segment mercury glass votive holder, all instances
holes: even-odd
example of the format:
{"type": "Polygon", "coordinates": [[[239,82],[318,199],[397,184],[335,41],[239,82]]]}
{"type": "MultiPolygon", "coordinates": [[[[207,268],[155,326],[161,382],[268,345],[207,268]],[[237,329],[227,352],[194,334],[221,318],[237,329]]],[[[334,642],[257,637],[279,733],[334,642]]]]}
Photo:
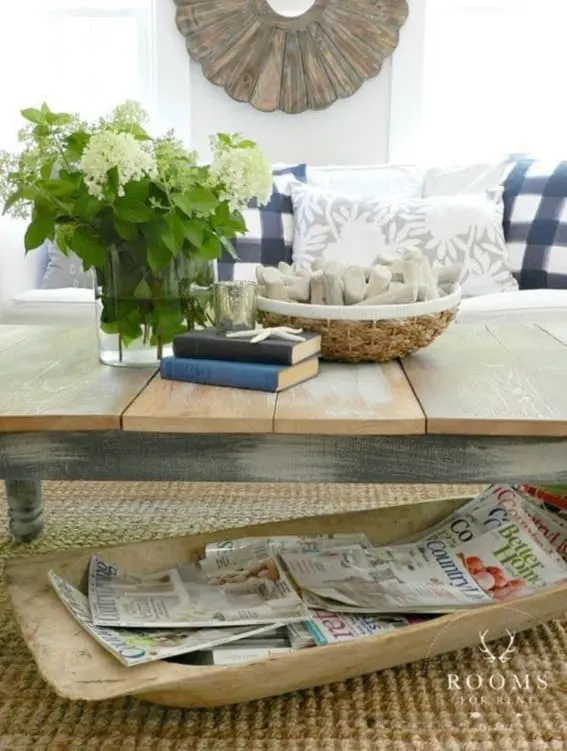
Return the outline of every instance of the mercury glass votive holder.
{"type": "Polygon", "coordinates": [[[215,326],[219,331],[233,331],[254,329],[256,324],[256,300],[257,286],[255,282],[249,281],[228,281],[215,283],[213,287],[215,326]]]}

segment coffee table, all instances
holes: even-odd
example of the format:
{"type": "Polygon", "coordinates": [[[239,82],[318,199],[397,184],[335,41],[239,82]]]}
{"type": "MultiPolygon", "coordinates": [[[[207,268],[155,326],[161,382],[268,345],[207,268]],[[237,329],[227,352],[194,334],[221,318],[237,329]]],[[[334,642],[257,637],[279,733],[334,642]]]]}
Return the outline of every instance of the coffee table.
{"type": "Polygon", "coordinates": [[[388,483],[392,482],[433,483],[512,482],[567,483],[567,323],[563,325],[454,325],[427,349],[399,363],[353,365],[322,363],[320,377],[278,395],[165,381],[152,369],[117,369],[98,364],[95,334],[86,328],[0,326],[0,477],[6,482],[11,530],[17,541],[29,541],[42,533],[41,480],[152,480],[388,483]]]}

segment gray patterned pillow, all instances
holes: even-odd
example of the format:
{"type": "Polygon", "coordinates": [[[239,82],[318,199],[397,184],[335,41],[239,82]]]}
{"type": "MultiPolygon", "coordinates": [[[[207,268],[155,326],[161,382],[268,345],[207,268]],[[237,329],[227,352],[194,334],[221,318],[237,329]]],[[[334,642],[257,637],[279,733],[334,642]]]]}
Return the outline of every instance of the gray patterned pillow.
{"type": "Polygon", "coordinates": [[[371,265],[377,255],[393,257],[401,256],[405,249],[417,249],[426,254],[432,264],[442,266],[456,263],[464,265],[461,283],[464,297],[517,289],[517,285],[508,267],[503,229],[503,206],[501,189],[477,194],[391,200],[347,196],[314,186],[296,186],[292,192],[295,224],[293,260],[298,261],[320,257],[361,265],[371,265]]]}
{"type": "Polygon", "coordinates": [[[40,289],[56,289],[72,287],[90,289],[94,288],[94,274],[90,271],[84,271],[81,260],[76,254],[72,252],[67,256],[53,243],[49,241],[48,254],[48,263],[40,284],[40,289]]]}

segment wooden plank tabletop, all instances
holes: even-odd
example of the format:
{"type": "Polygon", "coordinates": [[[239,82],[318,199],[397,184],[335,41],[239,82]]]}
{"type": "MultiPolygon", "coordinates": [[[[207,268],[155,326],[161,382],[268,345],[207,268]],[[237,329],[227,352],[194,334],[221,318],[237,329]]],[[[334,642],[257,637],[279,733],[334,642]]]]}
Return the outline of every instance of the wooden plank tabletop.
{"type": "Polygon", "coordinates": [[[397,361],[380,365],[369,363],[357,364],[321,363],[318,377],[280,393],[277,397],[274,422],[274,432],[292,434],[377,435],[423,434],[425,430],[425,417],[397,361]]]}
{"type": "Polygon", "coordinates": [[[451,327],[429,347],[404,360],[403,366],[409,381],[426,414],[426,433],[504,436],[567,436],[567,327],[563,327],[564,341],[560,341],[557,328],[533,325],[497,324],[487,326],[460,324],[451,327]]]}
{"type": "Polygon", "coordinates": [[[124,369],[98,365],[96,336],[85,329],[61,329],[54,327],[0,326],[0,431],[98,430],[113,429],[170,433],[268,433],[310,435],[417,435],[425,433],[459,435],[567,437],[567,325],[453,325],[428,348],[399,363],[353,365],[322,362],[319,377],[278,394],[182,383],[153,378],[154,369],[124,369]]]}
{"type": "Polygon", "coordinates": [[[125,412],[122,421],[124,430],[177,433],[271,433],[273,429],[273,418],[276,400],[276,394],[240,389],[236,389],[170,381],[157,376],[125,412]]]}
{"type": "Polygon", "coordinates": [[[154,375],[155,369],[114,368],[99,364],[95,328],[60,328],[56,326],[18,326],[0,325],[0,432],[35,431],[78,431],[119,429],[123,412],[154,375]]]}

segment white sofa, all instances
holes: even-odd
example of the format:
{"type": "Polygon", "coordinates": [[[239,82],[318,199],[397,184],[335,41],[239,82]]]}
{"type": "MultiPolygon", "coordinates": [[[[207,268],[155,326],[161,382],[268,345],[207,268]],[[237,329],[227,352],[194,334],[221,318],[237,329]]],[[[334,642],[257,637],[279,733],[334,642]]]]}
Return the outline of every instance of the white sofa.
{"type": "MultiPolygon", "coordinates": [[[[23,248],[24,223],[0,218],[0,323],[57,324],[65,323],[93,325],[95,315],[94,290],[75,287],[56,289],[40,289],[41,280],[47,264],[46,249],[40,249],[25,255],[23,248]]],[[[495,165],[477,165],[452,171],[431,169],[416,182],[414,166],[409,169],[387,165],[347,168],[338,167],[308,168],[323,173],[327,182],[336,173],[343,181],[347,178],[357,185],[364,179],[374,186],[376,179],[386,179],[388,191],[396,187],[395,178],[405,183],[398,187],[404,191],[415,190],[417,194],[426,189],[432,195],[447,192],[467,192],[491,185],[501,177],[506,160],[495,165]],[[406,171],[411,174],[416,186],[407,183],[406,171]]],[[[503,292],[462,299],[457,322],[533,322],[554,321],[567,322],[567,289],[532,289],[521,291],[503,292]]],[[[254,278],[254,264],[236,263],[233,278],[248,279],[254,278]]]]}
{"type": "MultiPolygon", "coordinates": [[[[37,325],[60,324],[64,323],[94,325],[95,317],[94,290],[71,287],[60,289],[39,289],[41,274],[45,262],[38,253],[25,255],[23,249],[12,246],[11,253],[0,254],[0,323],[13,323],[37,325]]],[[[529,323],[546,322],[558,322],[567,323],[567,290],[540,289],[497,293],[462,300],[457,318],[459,323],[506,322],[519,321],[529,323]]],[[[235,278],[253,278],[252,264],[237,264],[235,278]]]]}

